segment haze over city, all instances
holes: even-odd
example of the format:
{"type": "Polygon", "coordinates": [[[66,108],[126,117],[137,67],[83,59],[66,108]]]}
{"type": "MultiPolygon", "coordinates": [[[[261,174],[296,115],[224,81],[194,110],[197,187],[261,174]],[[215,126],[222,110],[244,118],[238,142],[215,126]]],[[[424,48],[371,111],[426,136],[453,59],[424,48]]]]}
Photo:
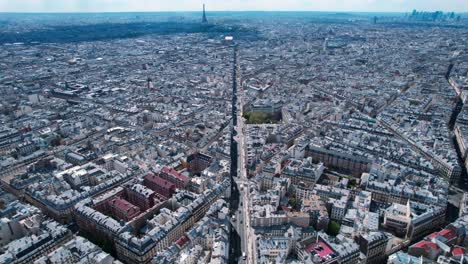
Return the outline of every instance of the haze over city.
{"type": "Polygon", "coordinates": [[[200,5],[204,3],[208,5],[211,11],[344,11],[367,12],[407,12],[414,9],[426,11],[436,11],[434,10],[464,12],[468,12],[468,1],[460,0],[346,0],[246,0],[231,0],[227,1],[211,0],[202,1],[196,0],[174,0],[172,1],[162,0],[49,0],[0,0],[0,12],[130,12],[137,11],[141,12],[162,11],[200,11],[200,5]]]}

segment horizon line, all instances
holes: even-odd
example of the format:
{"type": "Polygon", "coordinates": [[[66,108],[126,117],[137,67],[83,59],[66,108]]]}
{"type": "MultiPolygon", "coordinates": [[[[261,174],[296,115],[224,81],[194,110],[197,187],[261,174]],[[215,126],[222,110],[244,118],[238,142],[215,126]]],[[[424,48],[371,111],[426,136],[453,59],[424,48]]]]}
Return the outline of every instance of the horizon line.
{"type": "MultiPolygon", "coordinates": [[[[0,14],[88,14],[111,13],[202,13],[204,10],[175,10],[143,11],[134,11],[128,10],[130,11],[0,11],[0,14]]],[[[241,12],[290,12],[305,13],[310,12],[333,13],[410,13],[414,10],[402,11],[351,11],[317,10],[213,10],[209,11],[206,11],[206,13],[222,12],[234,12],[232,13],[241,12]]],[[[467,14],[468,11],[459,11],[457,12],[453,11],[431,10],[433,11],[421,10],[416,10],[419,12],[432,12],[441,11],[445,13],[449,13],[453,12],[457,14],[467,14]]]]}

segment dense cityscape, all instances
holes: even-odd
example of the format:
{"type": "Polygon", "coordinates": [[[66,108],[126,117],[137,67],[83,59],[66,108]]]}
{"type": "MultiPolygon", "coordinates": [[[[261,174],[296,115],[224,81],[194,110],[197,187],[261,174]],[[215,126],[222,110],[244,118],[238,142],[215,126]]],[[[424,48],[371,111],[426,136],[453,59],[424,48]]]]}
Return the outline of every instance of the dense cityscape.
{"type": "Polygon", "coordinates": [[[268,12],[213,12],[203,6],[202,12],[170,13],[2,14],[0,24],[0,263],[87,263],[91,264],[144,263],[262,263],[370,263],[408,264],[413,263],[468,263],[468,94],[468,17],[467,13],[410,10],[406,13],[268,12]]]}

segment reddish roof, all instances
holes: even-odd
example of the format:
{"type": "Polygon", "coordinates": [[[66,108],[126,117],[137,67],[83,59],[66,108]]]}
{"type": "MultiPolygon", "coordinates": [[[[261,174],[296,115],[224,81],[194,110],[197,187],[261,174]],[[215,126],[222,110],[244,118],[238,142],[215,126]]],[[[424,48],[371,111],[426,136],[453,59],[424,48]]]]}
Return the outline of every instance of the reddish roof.
{"type": "Polygon", "coordinates": [[[412,247],[420,248],[424,248],[426,251],[429,250],[438,250],[439,248],[440,247],[436,244],[430,241],[427,241],[423,240],[413,245],[412,247]]]}
{"type": "Polygon", "coordinates": [[[189,238],[185,235],[183,236],[179,239],[176,242],[176,243],[179,247],[183,247],[183,245],[185,245],[189,240],[189,238]]]}
{"type": "Polygon", "coordinates": [[[449,229],[445,229],[441,231],[440,230],[439,235],[440,235],[444,237],[448,240],[450,240],[456,237],[456,233],[453,230],[449,229]]]}
{"type": "Polygon", "coordinates": [[[183,174],[178,173],[176,170],[168,168],[169,167],[163,167],[162,172],[172,176],[181,180],[182,181],[188,181],[188,176],[187,176],[183,174]]]}
{"type": "Polygon", "coordinates": [[[436,236],[441,236],[448,240],[451,240],[456,237],[456,233],[453,230],[449,229],[445,229],[439,232],[435,232],[429,235],[428,238],[431,239],[438,237],[436,236]]]}
{"type": "Polygon", "coordinates": [[[117,208],[122,211],[128,212],[129,210],[138,211],[139,211],[139,208],[136,206],[127,201],[126,200],[119,197],[115,197],[110,200],[110,203],[117,208]]]}
{"type": "Polygon", "coordinates": [[[319,242],[308,245],[305,250],[307,252],[315,251],[319,256],[320,258],[324,258],[330,255],[331,254],[335,253],[327,244],[321,241],[319,241],[319,242]]]}
{"type": "Polygon", "coordinates": [[[166,180],[159,177],[160,176],[156,176],[153,174],[147,174],[149,175],[145,176],[145,179],[154,183],[163,188],[168,190],[176,187],[175,186],[173,183],[172,183],[166,180]]]}
{"type": "Polygon", "coordinates": [[[455,247],[452,251],[452,255],[457,256],[464,255],[465,251],[464,248],[460,247],[455,247]]]}

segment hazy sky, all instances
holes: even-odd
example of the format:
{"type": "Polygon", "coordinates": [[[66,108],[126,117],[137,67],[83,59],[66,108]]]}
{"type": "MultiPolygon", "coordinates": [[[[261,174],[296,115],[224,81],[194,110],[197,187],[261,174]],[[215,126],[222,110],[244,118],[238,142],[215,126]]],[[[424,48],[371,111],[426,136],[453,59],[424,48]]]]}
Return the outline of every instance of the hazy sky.
{"type": "Polygon", "coordinates": [[[281,10],[324,11],[368,11],[407,12],[414,9],[430,11],[436,10],[462,12],[468,12],[468,0],[0,0],[0,12],[110,12],[133,11],[184,11],[201,10],[202,3],[206,3],[208,10],[222,10],[233,11],[256,10],[281,10]]]}

